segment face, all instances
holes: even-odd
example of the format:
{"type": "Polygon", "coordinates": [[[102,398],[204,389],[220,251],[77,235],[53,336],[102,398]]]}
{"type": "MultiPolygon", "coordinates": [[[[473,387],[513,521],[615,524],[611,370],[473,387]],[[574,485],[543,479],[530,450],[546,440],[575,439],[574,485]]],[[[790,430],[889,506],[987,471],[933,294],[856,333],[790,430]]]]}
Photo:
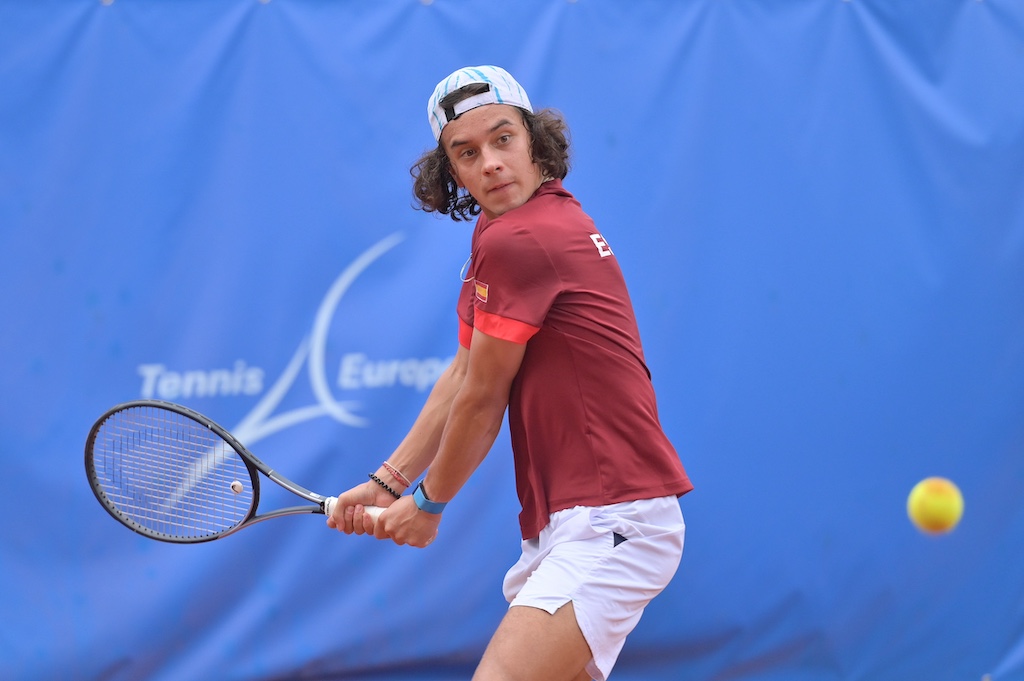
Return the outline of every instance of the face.
{"type": "Polygon", "coordinates": [[[539,165],[533,162],[531,154],[531,139],[519,110],[510,105],[487,104],[468,111],[446,125],[442,133],[441,142],[449,158],[451,172],[459,187],[465,188],[481,207],[484,214],[490,219],[522,205],[532,196],[544,179],[539,165]]]}

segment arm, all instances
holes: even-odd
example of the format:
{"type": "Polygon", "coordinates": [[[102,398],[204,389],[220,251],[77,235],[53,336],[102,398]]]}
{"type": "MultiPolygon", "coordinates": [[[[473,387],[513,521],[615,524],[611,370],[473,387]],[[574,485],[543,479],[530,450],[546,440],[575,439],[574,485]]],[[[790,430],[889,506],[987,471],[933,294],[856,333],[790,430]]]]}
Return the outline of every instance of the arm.
{"type": "Polygon", "coordinates": [[[435,384],[424,406],[409,432],[387,461],[406,474],[410,480],[415,480],[434,460],[439,450],[443,432],[450,417],[454,400],[465,382],[469,365],[470,351],[460,345],[453,361],[435,384]]]}
{"type": "MultiPolygon", "coordinates": [[[[414,480],[430,465],[437,453],[442,434],[455,396],[465,380],[470,352],[460,345],[453,361],[436,382],[417,418],[406,436],[388,459],[389,463],[407,476],[410,480],[414,480]]],[[[363,514],[362,507],[368,505],[388,507],[396,500],[375,482],[368,481],[347,491],[340,496],[333,513],[327,520],[328,526],[347,533],[373,532],[373,521],[363,514]],[[354,521],[358,516],[363,522],[354,521]]],[[[391,475],[382,465],[375,474],[400,494],[406,489],[405,484],[391,475]]]]}
{"type": "Polygon", "coordinates": [[[424,485],[433,501],[446,502],[454,497],[482,461],[490,449],[499,431],[508,402],[511,385],[521,365],[526,345],[495,338],[478,331],[474,331],[466,380],[455,398],[442,438],[438,455],[428,473],[424,485]]]}
{"type": "MultiPolygon", "coordinates": [[[[499,432],[509,397],[510,387],[520,367],[525,351],[526,345],[492,337],[474,330],[465,378],[451,403],[437,452],[423,484],[432,501],[447,502],[455,496],[486,455],[499,432]]],[[[436,535],[441,515],[419,511],[409,494],[394,503],[387,515],[382,516],[375,529],[375,535],[381,538],[389,536],[397,543],[425,547],[436,535]]]]}

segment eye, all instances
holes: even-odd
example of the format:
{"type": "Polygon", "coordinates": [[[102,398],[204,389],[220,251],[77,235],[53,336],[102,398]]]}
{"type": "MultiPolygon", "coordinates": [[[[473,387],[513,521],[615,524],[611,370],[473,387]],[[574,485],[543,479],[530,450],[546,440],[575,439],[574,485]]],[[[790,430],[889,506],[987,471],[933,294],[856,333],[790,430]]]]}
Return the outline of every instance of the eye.
{"type": "Polygon", "coordinates": [[[497,140],[499,144],[507,144],[511,139],[511,134],[505,134],[501,135],[497,140]]]}

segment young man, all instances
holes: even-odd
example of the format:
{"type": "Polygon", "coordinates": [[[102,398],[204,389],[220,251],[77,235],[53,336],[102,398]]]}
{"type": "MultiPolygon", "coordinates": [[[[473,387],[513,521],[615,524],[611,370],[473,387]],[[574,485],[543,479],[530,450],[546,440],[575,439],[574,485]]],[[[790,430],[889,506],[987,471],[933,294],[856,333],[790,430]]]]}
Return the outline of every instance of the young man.
{"type": "Polygon", "coordinates": [[[647,603],[665,587],[679,566],[685,530],[677,498],[693,487],[659,423],[655,397],[627,290],[611,247],[561,182],[569,168],[566,125],[551,109],[534,112],[526,93],[509,73],[492,65],[460,69],[438,84],[427,106],[437,146],[414,165],[414,192],[423,209],[466,220],[478,215],[459,303],[459,348],[405,439],[369,480],[343,494],[327,524],[340,530],[424,548],[436,537],[444,505],[453,499],[493,445],[507,407],[521,504],[522,557],[506,576],[503,588],[511,606],[491,640],[473,678],[477,681],[576,681],[607,678],[628,633],[635,627],[647,603]],[[375,523],[363,510],[368,504],[388,507],[375,523]],[[411,494],[401,495],[424,470],[427,474],[411,494]]]}

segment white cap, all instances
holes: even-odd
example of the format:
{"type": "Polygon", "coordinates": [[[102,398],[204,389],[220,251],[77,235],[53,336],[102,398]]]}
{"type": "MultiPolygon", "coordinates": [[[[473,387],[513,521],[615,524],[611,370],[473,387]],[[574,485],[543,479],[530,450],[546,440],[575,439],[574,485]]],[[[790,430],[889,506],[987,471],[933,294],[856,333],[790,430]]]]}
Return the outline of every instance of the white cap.
{"type": "Polygon", "coordinates": [[[428,118],[434,134],[435,140],[439,140],[444,127],[449,122],[469,110],[488,104],[506,104],[516,106],[533,112],[532,106],[525,91],[509,73],[500,67],[486,66],[466,67],[454,72],[438,84],[428,102],[427,110],[428,118]],[[490,86],[488,90],[463,100],[446,110],[439,103],[449,94],[467,85],[483,82],[490,86]]]}

